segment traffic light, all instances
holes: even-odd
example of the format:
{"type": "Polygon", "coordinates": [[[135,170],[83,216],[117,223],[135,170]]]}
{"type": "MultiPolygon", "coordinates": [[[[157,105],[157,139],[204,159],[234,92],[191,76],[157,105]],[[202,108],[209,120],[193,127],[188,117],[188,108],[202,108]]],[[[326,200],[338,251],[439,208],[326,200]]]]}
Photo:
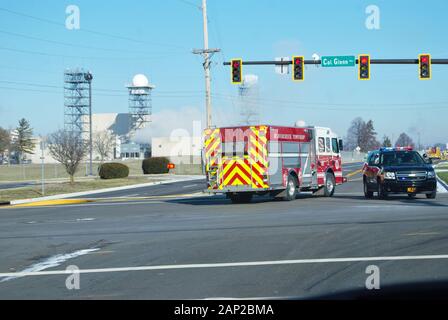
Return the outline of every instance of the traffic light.
{"type": "Polygon", "coordinates": [[[419,79],[422,80],[427,80],[431,79],[431,55],[429,54],[420,54],[419,57],[419,79]]]}
{"type": "Polygon", "coordinates": [[[231,62],[231,80],[232,84],[241,84],[242,82],[242,59],[232,59],[231,62]]]}
{"type": "Polygon", "coordinates": [[[294,56],[292,59],[293,67],[292,78],[293,76],[293,81],[303,81],[304,79],[304,57],[302,56],[294,56]]]}
{"type": "Polygon", "coordinates": [[[370,55],[364,54],[363,55],[359,55],[358,60],[358,71],[359,69],[358,78],[360,80],[370,80],[370,55]]]}

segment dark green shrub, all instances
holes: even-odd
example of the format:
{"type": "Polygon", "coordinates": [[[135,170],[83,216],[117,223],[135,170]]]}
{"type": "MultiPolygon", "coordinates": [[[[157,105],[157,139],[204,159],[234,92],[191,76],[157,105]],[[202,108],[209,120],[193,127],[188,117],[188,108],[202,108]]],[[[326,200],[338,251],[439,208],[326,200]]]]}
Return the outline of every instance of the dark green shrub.
{"type": "Polygon", "coordinates": [[[114,179],[125,178],[129,176],[129,170],[128,166],[125,165],[120,163],[105,163],[100,166],[99,172],[99,176],[103,179],[114,179]]]}
{"type": "Polygon", "coordinates": [[[159,174],[168,173],[170,169],[166,168],[169,163],[169,159],[168,159],[164,157],[151,157],[153,158],[144,159],[142,163],[142,169],[144,174],[159,174]]]}

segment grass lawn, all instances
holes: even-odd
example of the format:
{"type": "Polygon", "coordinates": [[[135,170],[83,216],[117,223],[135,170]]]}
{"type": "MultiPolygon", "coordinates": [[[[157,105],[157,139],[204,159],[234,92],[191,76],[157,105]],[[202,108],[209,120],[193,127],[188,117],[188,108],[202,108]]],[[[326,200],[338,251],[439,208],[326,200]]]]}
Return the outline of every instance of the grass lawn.
{"type": "Polygon", "coordinates": [[[448,172],[439,172],[438,171],[437,176],[441,179],[446,183],[448,183],[448,172]]]}
{"type": "MultiPolygon", "coordinates": [[[[99,189],[116,187],[137,184],[161,181],[162,179],[143,177],[131,177],[123,179],[102,180],[98,178],[86,180],[82,180],[76,181],[72,186],[69,182],[57,183],[50,183],[45,185],[45,196],[77,192],[99,189]]],[[[41,197],[42,195],[40,185],[14,189],[0,190],[0,201],[7,201],[41,197]]]]}
{"type": "MultiPolygon", "coordinates": [[[[41,168],[41,164],[26,164],[24,165],[0,165],[0,182],[11,181],[27,181],[40,180],[42,175],[41,168]]],[[[44,171],[45,179],[52,179],[69,178],[61,164],[44,164],[44,171]]],[[[130,160],[128,161],[115,161],[121,163],[122,163],[128,166],[130,170],[130,176],[143,174],[141,166],[143,161],[139,160],[130,160]]],[[[81,164],[75,176],[78,177],[82,177],[86,176],[86,164],[81,164]]],[[[98,169],[98,163],[93,163],[93,172],[95,176],[98,169]]]]}

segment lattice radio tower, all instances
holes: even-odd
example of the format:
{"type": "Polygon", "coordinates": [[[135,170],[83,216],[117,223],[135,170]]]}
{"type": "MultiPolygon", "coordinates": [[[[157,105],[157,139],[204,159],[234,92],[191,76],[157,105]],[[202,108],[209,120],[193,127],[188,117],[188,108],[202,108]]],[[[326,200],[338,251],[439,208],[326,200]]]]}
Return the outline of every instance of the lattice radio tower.
{"type": "Polygon", "coordinates": [[[240,121],[239,125],[254,125],[259,124],[260,120],[259,99],[259,95],[258,78],[256,75],[252,75],[248,74],[243,79],[242,83],[238,89],[239,97],[240,121]]]}
{"type": "Polygon", "coordinates": [[[69,69],[64,72],[64,122],[65,130],[77,134],[82,135],[83,139],[87,140],[90,138],[91,126],[91,86],[92,76],[90,72],[85,71],[82,69],[69,69]]]}
{"type": "Polygon", "coordinates": [[[141,74],[136,74],[133,79],[132,84],[127,86],[129,93],[129,113],[130,117],[129,124],[129,139],[134,135],[136,131],[145,127],[146,127],[147,123],[151,122],[152,106],[151,93],[155,86],[149,83],[149,81],[145,75],[141,74]]]}

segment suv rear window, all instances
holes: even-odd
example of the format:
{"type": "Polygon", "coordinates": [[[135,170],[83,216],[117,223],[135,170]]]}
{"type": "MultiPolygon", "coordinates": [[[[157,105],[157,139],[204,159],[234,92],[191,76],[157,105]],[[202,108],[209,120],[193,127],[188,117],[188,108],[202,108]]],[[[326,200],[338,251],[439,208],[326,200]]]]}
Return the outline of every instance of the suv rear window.
{"type": "Polygon", "coordinates": [[[414,151],[396,151],[394,152],[390,152],[382,153],[380,161],[382,165],[387,166],[396,166],[415,165],[419,165],[425,163],[423,159],[418,152],[414,151]]]}

